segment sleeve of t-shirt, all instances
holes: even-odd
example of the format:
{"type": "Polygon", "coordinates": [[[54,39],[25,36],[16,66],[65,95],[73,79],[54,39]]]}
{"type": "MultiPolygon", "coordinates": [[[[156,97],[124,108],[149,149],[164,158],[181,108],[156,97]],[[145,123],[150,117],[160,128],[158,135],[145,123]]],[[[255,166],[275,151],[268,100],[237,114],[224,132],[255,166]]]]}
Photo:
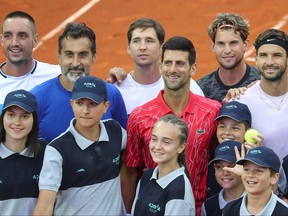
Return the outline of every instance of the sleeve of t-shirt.
{"type": "Polygon", "coordinates": [[[122,131],[122,143],[121,150],[122,150],[126,149],[127,145],[127,133],[125,129],[121,127],[122,131]]]}
{"type": "Polygon", "coordinates": [[[51,191],[58,192],[62,179],[62,168],[63,160],[61,154],[53,147],[49,145],[45,148],[45,152],[42,169],[41,170],[39,180],[39,190],[49,190],[51,191]]]}
{"type": "Polygon", "coordinates": [[[195,206],[191,205],[191,203],[186,200],[175,199],[170,201],[166,204],[165,211],[164,215],[176,215],[174,216],[183,215],[195,215],[195,206]]]}
{"type": "Polygon", "coordinates": [[[136,191],[133,203],[131,211],[131,215],[134,215],[135,207],[138,197],[140,187],[141,179],[140,179],[137,185],[136,191]]]}

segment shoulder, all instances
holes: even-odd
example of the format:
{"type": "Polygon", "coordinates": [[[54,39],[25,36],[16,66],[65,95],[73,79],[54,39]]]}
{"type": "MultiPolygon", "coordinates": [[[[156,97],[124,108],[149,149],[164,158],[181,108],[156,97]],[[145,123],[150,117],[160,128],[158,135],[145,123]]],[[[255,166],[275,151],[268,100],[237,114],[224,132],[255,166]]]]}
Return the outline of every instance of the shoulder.
{"type": "Polygon", "coordinates": [[[31,91],[33,94],[38,94],[36,93],[44,91],[48,90],[51,91],[51,87],[55,84],[56,84],[58,80],[58,76],[53,78],[52,78],[34,87],[31,91]]]}
{"type": "Polygon", "coordinates": [[[228,216],[232,215],[232,213],[238,212],[237,216],[238,214],[239,216],[240,208],[242,201],[243,197],[241,197],[237,199],[232,201],[228,202],[223,209],[223,216],[227,215],[228,216]]]}
{"type": "Polygon", "coordinates": [[[194,94],[194,99],[196,103],[200,106],[205,106],[203,107],[210,108],[216,110],[220,110],[221,106],[222,106],[220,102],[216,100],[211,99],[203,96],[201,96],[194,94]]]}
{"type": "Polygon", "coordinates": [[[198,85],[202,86],[203,85],[206,83],[209,83],[210,81],[215,79],[215,76],[217,72],[217,70],[214,71],[204,76],[197,81],[198,85]]]}

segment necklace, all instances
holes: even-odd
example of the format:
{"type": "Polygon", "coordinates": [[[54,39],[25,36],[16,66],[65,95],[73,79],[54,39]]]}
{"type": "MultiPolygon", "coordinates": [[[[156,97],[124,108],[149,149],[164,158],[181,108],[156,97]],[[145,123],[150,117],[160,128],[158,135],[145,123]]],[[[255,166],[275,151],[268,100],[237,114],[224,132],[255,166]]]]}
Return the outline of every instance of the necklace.
{"type": "Polygon", "coordinates": [[[277,109],[275,110],[280,111],[282,107],[282,104],[287,94],[287,92],[283,95],[281,99],[279,99],[281,97],[275,97],[267,95],[261,88],[260,86],[259,86],[261,94],[261,98],[260,96],[261,101],[262,101],[268,106],[273,109],[277,109]],[[278,101],[280,100],[280,102],[275,102],[276,99],[278,101]],[[275,100],[272,99],[273,98],[275,98],[275,100]]]}

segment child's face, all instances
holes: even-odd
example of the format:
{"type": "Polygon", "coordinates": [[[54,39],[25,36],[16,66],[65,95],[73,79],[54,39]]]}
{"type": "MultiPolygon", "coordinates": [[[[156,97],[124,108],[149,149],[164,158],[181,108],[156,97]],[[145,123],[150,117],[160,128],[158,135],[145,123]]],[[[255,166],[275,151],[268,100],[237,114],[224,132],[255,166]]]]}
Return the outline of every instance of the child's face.
{"type": "Polygon", "coordinates": [[[219,143],[221,143],[228,140],[232,140],[237,141],[241,143],[244,143],[244,137],[246,130],[244,122],[240,122],[236,121],[235,120],[228,117],[223,117],[219,119],[217,127],[217,138],[219,143]]]}
{"type": "Polygon", "coordinates": [[[269,168],[259,166],[249,161],[246,161],[243,166],[243,170],[242,179],[245,190],[249,193],[247,194],[260,195],[266,193],[264,192],[271,193],[272,189],[272,186],[277,183],[279,173],[275,173],[275,174],[271,176],[271,172],[270,172],[269,168]]]}
{"type": "Polygon", "coordinates": [[[228,167],[233,168],[235,165],[235,163],[232,163],[221,160],[214,162],[215,176],[217,181],[220,186],[224,189],[233,189],[239,186],[240,185],[242,185],[241,177],[234,174],[228,171],[224,171],[223,168],[224,167],[228,167]]]}

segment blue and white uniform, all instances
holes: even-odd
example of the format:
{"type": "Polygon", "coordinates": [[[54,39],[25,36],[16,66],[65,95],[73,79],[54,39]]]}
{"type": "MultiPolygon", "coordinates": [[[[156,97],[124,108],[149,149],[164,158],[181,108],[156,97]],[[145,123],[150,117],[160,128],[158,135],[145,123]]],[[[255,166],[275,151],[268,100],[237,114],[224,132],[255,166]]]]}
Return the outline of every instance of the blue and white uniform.
{"type": "Polygon", "coordinates": [[[37,155],[33,155],[29,154],[27,147],[20,153],[16,153],[7,148],[2,142],[0,145],[0,215],[19,215],[23,216],[25,215],[29,216],[33,214],[34,208],[36,204],[39,193],[38,184],[39,177],[43,161],[44,153],[44,147],[37,155]]]}
{"type": "Polygon", "coordinates": [[[157,178],[158,174],[158,166],[145,172],[138,184],[135,197],[132,208],[132,215],[195,215],[195,202],[190,182],[186,175],[183,166],[177,169],[165,176],[159,179],[157,178]]]}
{"type": "Polygon", "coordinates": [[[76,131],[74,127],[75,120],[73,119],[70,124],[70,126],[65,133],[55,139],[46,147],[43,165],[40,176],[39,185],[39,190],[48,190],[57,192],[57,197],[53,215],[125,215],[126,211],[122,199],[119,173],[120,167],[120,158],[121,150],[126,149],[127,137],[126,131],[115,121],[111,119],[100,121],[100,135],[98,141],[94,142],[88,140],[76,131]]]}

